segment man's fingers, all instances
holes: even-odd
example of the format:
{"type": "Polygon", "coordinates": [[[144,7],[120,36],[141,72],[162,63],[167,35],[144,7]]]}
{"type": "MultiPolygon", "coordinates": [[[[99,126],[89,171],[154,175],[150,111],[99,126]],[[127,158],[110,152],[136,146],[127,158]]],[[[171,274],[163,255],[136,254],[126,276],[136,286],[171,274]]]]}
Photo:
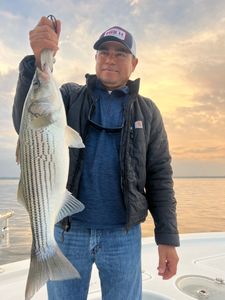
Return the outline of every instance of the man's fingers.
{"type": "Polygon", "coordinates": [[[34,28],[34,29],[29,32],[29,36],[31,40],[32,39],[39,35],[41,35],[46,39],[51,39],[57,42],[58,40],[58,35],[53,29],[53,28],[47,25],[42,25],[44,26],[38,26],[34,28]]]}
{"type": "Polygon", "coordinates": [[[43,43],[43,39],[40,37],[41,38],[37,38],[35,41],[31,42],[31,46],[34,52],[34,54],[40,52],[44,49],[50,49],[54,51],[57,51],[58,49],[58,47],[56,43],[50,40],[47,40],[45,41],[43,46],[40,46],[40,43],[43,43]]]}
{"type": "Polygon", "coordinates": [[[42,17],[38,24],[34,29],[29,32],[29,37],[31,42],[33,42],[37,39],[42,38],[43,40],[43,44],[46,40],[50,40],[58,45],[59,36],[61,31],[61,22],[58,20],[56,20],[56,27],[55,29],[54,27],[52,21],[45,17],[42,17]],[[55,30],[56,29],[57,32],[55,32],[55,30]]]}
{"type": "Polygon", "coordinates": [[[56,20],[56,31],[58,38],[59,38],[61,31],[61,21],[60,20],[56,20]]]}
{"type": "Polygon", "coordinates": [[[54,36],[51,32],[47,31],[31,31],[29,34],[30,44],[39,42],[41,48],[43,43],[43,46],[46,43],[51,42],[56,48],[58,45],[58,38],[56,34],[54,36]]]}
{"type": "Polygon", "coordinates": [[[167,280],[173,277],[176,273],[177,269],[176,265],[172,264],[169,263],[169,261],[166,265],[166,267],[165,271],[162,275],[163,279],[166,280],[167,280]]]}
{"type": "Polygon", "coordinates": [[[165,280],[169,279],[175,275],[177,271],[177,265],[179,260],[175,247],[164,245],[159,245],[158,249],[159,253],[159,257],[158,274],[164,278],[165,280]]]}
{"type": "Polygon", "coordinates": [[[51,20],[46,17],[42,17],[36,27],[38,28],[39,27],[45,26],[45,25],[49,27],[55,31],[56,30],[56,33],[58,37],[60,36],[61,28],[61,21],[57,19],[56,22],[55,26],[57,27],[55,28],[52,21],[53,20],[51,20]]]}
{"type": "Polygon", "coordinates": [[[158,274],[162,276],[165,272],[166,270],[166,258],[162,256],[160,256],[159,259],[158,270],[158,274]]]}
{"type": "Polygon", "coordinates": [[[161,262],[160,264],[159,262],[158,271],[158,275],[162,276],[164,280],[170,279],[172,277],[176,274],[177,268],[177,264],[175,264],[165,261],[165,263],[161,262]]]}
{"type": "Polygon", "coordinates": [[[36,63],[40,68],[40,55],[44,48],[45,49],[49,49],[53,50],[54,54],[55,55],[58,49],[59,36],[61,31],[61,24],[60,20],[56,20],[55,27],[54,26],[52,20],[51,20],[46,17],[42,17],[34,29],[29,32],[30,45],[32,49],[36,59],[36,63]]]}
{"type": "Polygon", "coordinates": [[[43,15],[37,25],[37,26],[41,26],[46,25],[51,26],[52,25],[52,21],[48,18],[44,16],[43,15]]]}
{"type": "MultiPolygon", "coordinates": [[[[35,28],[39,28],[46,25],[47,26],[55,30],[55,28],[54,28],[52,20],[48,19],[47,17],[43,16],[40,20],[35,28]]],[[[59,37],[61,30],[61,21],[57,19],[56,22],[56,32],[58,37],[59,37]]]]}

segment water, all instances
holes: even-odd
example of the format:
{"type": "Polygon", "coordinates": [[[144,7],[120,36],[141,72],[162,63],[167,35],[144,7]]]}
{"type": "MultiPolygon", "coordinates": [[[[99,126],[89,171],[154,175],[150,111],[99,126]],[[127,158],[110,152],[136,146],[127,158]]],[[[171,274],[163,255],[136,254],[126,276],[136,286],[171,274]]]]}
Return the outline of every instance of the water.
{"type": "Polygon", "coordinates": [[[0,180],[0,210],[12,209],[14,211],[14,215],[9,219],[8,243],[8,247],[0,248],[0,265],[4,263],[20,260],[30,257],[29,256],[31,241],[31,235],[29,219],[28,215],[25,209],[22,205],[18,203],[16,199],[18,180],[0,180]]]}
{"type": "MultiPolygon", "coordinates": [[[[225,232],[225,178],[174,178],[174,186],[177,202],[177,215],[179,231],[181,233],[210,232],[225,232]]],[[[154,227],[150,218],[148,218],[143,227],[143,235],[153,235],[153,229],[154,227]]]]}
{"type": "MultiPolygon", "coordinates": [[[[174,181],[174,186],[178,204],[177,207],[178,223],[180,233],[206,232],[221,231],[225,231],[225,178],[176,178],[174,181]]],[[[15,214],[9,221],[10,229],[9,231],[8,246],[0,249],[0,265],[6,263],[21,260],[29,257],[31,244],[31,235],[29,218],[24,208],[16,200],[16,195],[18,180],[4,180],[0,179],[0,210],[10,209],[14,210],[15,214]]],[[[143,236],[153,236],[154,226],[151,217],[148,217],[147,221],[142,226],[142,230],[143,236]]]]}

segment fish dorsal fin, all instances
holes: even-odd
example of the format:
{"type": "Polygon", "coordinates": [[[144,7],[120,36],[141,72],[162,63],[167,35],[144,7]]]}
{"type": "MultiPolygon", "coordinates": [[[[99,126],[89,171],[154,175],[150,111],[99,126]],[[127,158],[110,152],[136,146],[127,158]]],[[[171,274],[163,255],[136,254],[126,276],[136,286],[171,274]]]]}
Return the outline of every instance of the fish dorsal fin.
{"type": "Polygon", "coordinates": [[[83,210],[84,209],[84,205],[78,200],[67,190],[66,189],[65,195],[64,204],[59,212],[57,217],[56,219],[56,223],[57,223],[61,220],[67,216],[70,216],[83,210]]]}
{"type": "Polygon", "coordinates": [[[75,131],[75,130],[68,126],[66,126],[65,132],[66,142],[69,147],[82,148],[84,148],[84,145],[80,136],[78,132],[75,131]]]}
{"type": "Polygon", "coordinates": [[[25,207],[28,212],[28,210],[27,204],[24,198],[24,188],[21,178],[20,178],[17,191],[17,201],[25,207]]]}
{"type": "Polygon", "coordinates": [[[20,143],[19,138],[17,142],[16,155],[16,163],[19,164],[20,164],[20,143]]]}

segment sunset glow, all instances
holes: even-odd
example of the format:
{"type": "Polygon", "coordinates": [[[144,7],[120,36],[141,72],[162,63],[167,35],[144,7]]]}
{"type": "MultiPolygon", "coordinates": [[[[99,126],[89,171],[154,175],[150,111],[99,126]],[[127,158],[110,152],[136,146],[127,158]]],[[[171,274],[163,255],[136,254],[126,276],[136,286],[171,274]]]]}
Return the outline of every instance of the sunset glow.
{"type": "Polygon", "coordinates": [[[0,112],[1,150],[0,160],[1,167],[0,176],[18,176],[18,169],[14,161],[14,155],[17,138],[13,128],[11,117],[12,106],[18,74],[18,66],[20,61],[25,55],[32,54],[29,44],[28,33],[37,23],[42,15],[53,14],[62,21],[62,32],[60,38],[60,49],[57,54],[54,75],[59,85],[69,81],[77,82],[81,84],[85,83],[84,73],[94,73],[95,67],[93,44],[100,34],[106,29],[114,25],[119,25],[132,32],[136,40],[139,63],[131,79],[141,77],[141,84],[140,93],[144,96],[151,98],[157,105],[161,111],[168,134],[173,162],[175,176],[225,176],[225,82],[225,2],[221,0],[197,0],[187,1],[183,0],[153,1],[144,0],[90,1],[57,0],[55,1],[19,0],[15,1],[0,1],[0,102],[1,108],[0,112]]]}

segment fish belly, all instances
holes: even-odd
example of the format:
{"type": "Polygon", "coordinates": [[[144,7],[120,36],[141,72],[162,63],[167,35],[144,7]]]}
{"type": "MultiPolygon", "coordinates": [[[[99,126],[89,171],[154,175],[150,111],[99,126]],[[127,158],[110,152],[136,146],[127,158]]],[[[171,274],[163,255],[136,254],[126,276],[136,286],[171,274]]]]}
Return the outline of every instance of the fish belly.
{"type": "Polygon", "coordinates": [[[63,193],[63,189],[65,189],[66,179],[67,176],[66,169],[68,170],[68,150],[60,154],[57,147],[63,150],[62,143],[57,145],[56,146],[57,140],[54,133],[51,132],[50,127],[37,130],[27,130],[24,132],[21,145],[21,153],[20,157],[21,163],[21,177],[23,184],[25,201],[30,218],[31,227],[33,239],[33,248],[41,258],[51,255],[51,246],[55,244],[54,237],[54,226],[57,214],[61,203],[57,203],[59,199],[58,195],[63,193]]]}

